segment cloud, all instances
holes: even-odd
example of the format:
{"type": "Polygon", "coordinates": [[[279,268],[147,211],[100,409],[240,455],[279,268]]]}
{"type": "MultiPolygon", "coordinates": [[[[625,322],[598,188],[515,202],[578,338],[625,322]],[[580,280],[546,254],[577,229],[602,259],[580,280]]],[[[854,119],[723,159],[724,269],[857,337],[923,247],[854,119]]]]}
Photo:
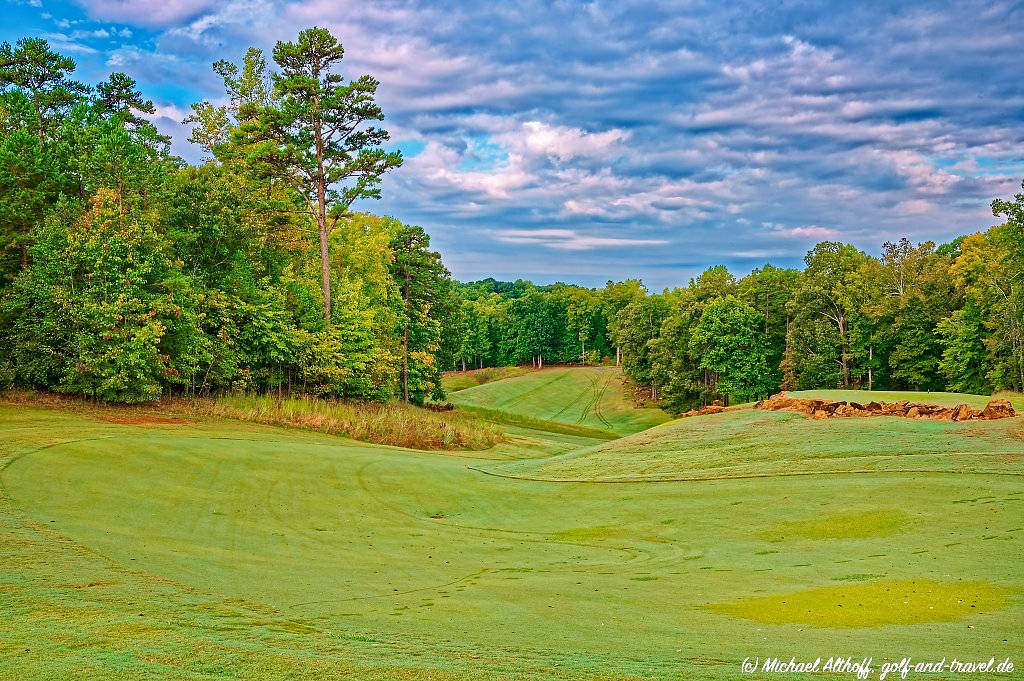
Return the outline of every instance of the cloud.
{"type": "Polygon", "coordinates": [[[43,33],[40,37],[46,39],[52,48],[59,51],[65,51],[80,54],[97,54],[98,50],[81,42],[73,37],[63,33],[49,32],[51,33],[43,33]]]}
{"type": "Polygon", "coordinates": [[[834,240],[842,237],[842,233],[838,230],[831,228],[815,225],[811,225],[788,227],[768,223],[772,229],[771,233],[775,236],[786,238],[809,240],[834,240]]]}
{"type": "Polygon", "coordinates": [[[494,238],[499,242],[518,245],[536,245],[557,250],[584,251],[599,248],[605,248],[627,246],[649,246],[666,244],[668,240],[660,239],[641,239],[597,236],[582,234],[578,230],[564,229],[530,229],[528,230],[499,230],[494,232],[494,238]]]}
{"type": "Polygon", "coordinates": [[[943,241],[961,230],[992,225],[987,202],[1015,192],[1024,173],[1024,96],[1017,87],[1024,6],[1009,0],[968,0],[939,7],[923,0],[894,3],[881,10],[871,3],[786,3],[766,13],[758,1],[671,3],[556,3],[528,0],[513,5],[446,4],[407,0],[259,0],[79,1],[89,18],[48,3],[61,43],[96,71],[126,70],[160,106],[157,124],[175,136],[175,151],[193,159],[177,117],[192,101],[224,97],[209,63],[222,57],[238,61],[251,44],[267,51],[311,24],[330,28],[345,45],[344,75],[374,74],[392,140],[418,150],[384,181],[382,202],[359,205],[425,226],[459,278],[533,271],[556,279],[560,271],[586,282],[616,276],[647,276],[655,288],[684,282],[702,266],[721,262],[743,270],[763,258],[781,265],[799,263],[802,248],[817,239],[843,239],[869,250],[898,236],[943,241]]]}
{"type": "Polygon", "coordinates": [[[92,18],[153,27],[169,26],[198,15],[218,4],[213,0],[75,0],[92,18]]]}
{"type": "Polygon", "coordinates": [[[564,161],[581,156],[604,156],[629,138],[629,132],[618,129],[614,129],[599,133],[589,133],[577,128],[553,125],[538,121],[531,121],[524,122],[521,130],[514,139],[520,140],[527,151],[536,155],[545,155],[564,161]]]}

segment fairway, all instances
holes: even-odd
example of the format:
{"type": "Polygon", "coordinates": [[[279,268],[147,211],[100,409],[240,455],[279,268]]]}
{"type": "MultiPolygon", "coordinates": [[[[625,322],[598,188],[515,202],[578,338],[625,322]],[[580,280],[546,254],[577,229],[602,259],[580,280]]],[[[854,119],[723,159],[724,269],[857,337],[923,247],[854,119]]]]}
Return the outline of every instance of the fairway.
{"type": "MultiPolygon", "coordinates": [[[[0,406],[0,620],[0,677],[477,679],[482,678],[740,678],[739,662],[748,656],[910,656],[918,659],[1024,657],[1019,630],[1024,614],[1019,556],[1024,547],[1024,446],[1019,419],[961,425],[890,418],[811,421],[797,414],[741,411],[677,421],[612,442],[519,427],[493,452],[431,453],[369,445],[313,432],[220,420],[183,424],[118,424],[83,415],[25,406],[0,406]]],[[[630,414],[620,392],[607,412],[615,370],[559,368],[498,381],[457,393],[502,410],[526,404],[534,417],[633,430],[653,414],[630,414]]]]}
{"type": "Polygon", "coordinates": [[[653,408],[637,409],[625,393],[621,371],[612,367],[596,367],[578,368],[554,367],[495,381],[457,391],[450,395],[451,402],[463,407],[484,409],[523,415],[538,419],[587,427],[621,435],[633,433],[667,421],[669,417],[660,409],[653,408]]]}

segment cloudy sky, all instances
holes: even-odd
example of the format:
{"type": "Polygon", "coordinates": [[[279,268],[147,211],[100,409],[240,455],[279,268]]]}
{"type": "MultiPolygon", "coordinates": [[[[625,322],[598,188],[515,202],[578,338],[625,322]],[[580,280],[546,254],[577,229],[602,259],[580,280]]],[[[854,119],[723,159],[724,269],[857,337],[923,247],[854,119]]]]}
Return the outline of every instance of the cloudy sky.
{"type": "Polygon", "coordinates": [[[92,82],[115,70],[127,72],[158,105],[157,125],[175,137],[175,152],[195,163],[202,159],[180,124],[192,102],[224,95],[209,66],[220,57],[238,61],[250,44],[267,49],[312,24],[331,28],[347,48],[342,71],[350,77],[370,73],[382,82],[379,95],[395,145],[404,151],[407,163],[384,183],[384,200],[360,206],[427,227],[453,273],[462,280],[488,276],[600,284],[610,278],[641,277],[653,288],[678,285],[708,266],[723,263],[739,274],[764,263],[794,266],[817,240],[849,241],[874,253],[885,239],[941,240],[993,224],[988,202],[1015,192],[1024,176],[1024,86],[1022,82],[1024,3],[993,0],[974,2],[702,2],[561,2],[467,3],[312,0],[306,2],[179,0],[0,0],[7,19],[0,28],[0,40],[39,35],[80,62],[79,78],[92,82]]]}

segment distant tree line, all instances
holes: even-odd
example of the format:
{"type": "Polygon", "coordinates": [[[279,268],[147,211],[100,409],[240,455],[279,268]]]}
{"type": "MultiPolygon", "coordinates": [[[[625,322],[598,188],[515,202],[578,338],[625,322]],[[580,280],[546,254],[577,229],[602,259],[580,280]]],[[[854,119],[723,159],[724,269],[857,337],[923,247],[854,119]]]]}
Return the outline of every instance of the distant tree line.
{"type": "Polygon", "coordinates": [[[993,201],[993,213],[1006,219],[1005,223],[940,246],[927,242],[914,245],[906,239],[884,244],[879,258],[842,243],[821,242],[807,254],[803,271],[766,265],[737,280],[724,266],[712,267],[683,287],[649,294],[638,280],[610,282],[602,289],[485,280],[457,287],[460,299],[442,340],[445,368],[470,368],[505,364],[620,361],[627,375],[668,408],[678,410],[720,399],[746,400],[764,397],[777,390],[831,387],[976,392],[1024,389],[1024,193],[1012,199],[993,201]]]}

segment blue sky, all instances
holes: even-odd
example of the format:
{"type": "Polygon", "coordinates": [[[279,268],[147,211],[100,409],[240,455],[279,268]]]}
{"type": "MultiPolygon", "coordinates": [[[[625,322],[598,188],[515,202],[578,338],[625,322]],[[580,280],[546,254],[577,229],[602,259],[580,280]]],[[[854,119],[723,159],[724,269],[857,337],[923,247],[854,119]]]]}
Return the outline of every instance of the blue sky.
{"type": "Polygon", "coordinates": [[[726,264],[739,275],[763,264],[798,265],[809,246],[822,239],[847,241],[875,253],[885,239],[942,240],[994,224],[987,204],[1018,189],[1024,173],[1024,90],[1019,73],[1024,54],[1022,2],[592,2],[440,3],[347,1],[78,0],[74,2],[1,0],[6,16],[0,40],[39,35],[79,61],[79,78],[93,83],[115,69],[135,77],[158,106],[157,126],[174,137],[176,152],[193,162],[201,159],[180,123],[193,101],[223,98],[209,64],[222,57],[237,61],[250,44],[267,49],[312,24],[331,28],[346,47],[345,75],[375,75],[393,141],[406,155],[406,165],[385,181],[383,200],[359,206],[426,227],[454,275],[463,280],[488,276],[600,284],[610,278],[642,277],[652,288],[680,285],[709,265],[726,264]]]}

